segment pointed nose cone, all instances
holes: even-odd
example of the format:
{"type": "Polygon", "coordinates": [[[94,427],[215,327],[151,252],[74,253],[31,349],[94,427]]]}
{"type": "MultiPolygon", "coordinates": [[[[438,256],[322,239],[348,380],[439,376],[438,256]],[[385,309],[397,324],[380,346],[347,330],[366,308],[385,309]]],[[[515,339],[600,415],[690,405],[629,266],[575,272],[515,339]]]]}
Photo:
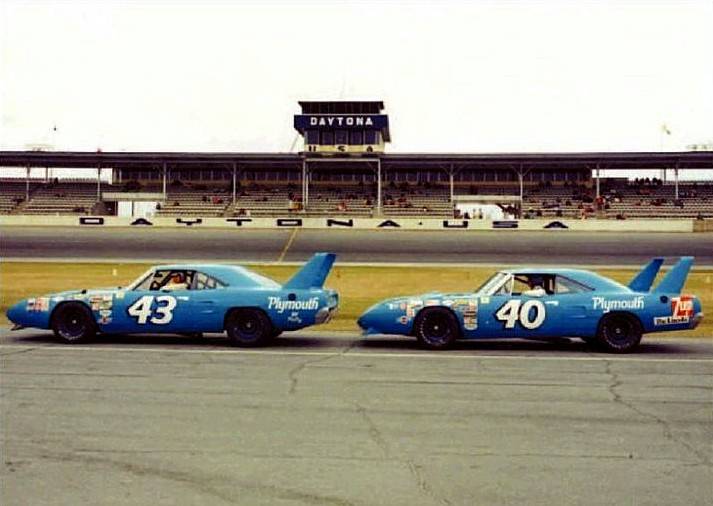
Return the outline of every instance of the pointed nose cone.
{"type": "Polygon", "coordinates": [[[382,304],[377,304],[372,306],[363,313],[358,320],[357,323],[365,332],[367,334],[379,333],[381,324],[383,323],[384,312],[385,312],[382,304]]]}
{"type": "Polygon", "coordinates": [[[25,323],[23,317],[26,313],[27,300],[22,300],[9,308],[6,312],[6,316],[12,323],[20,325],[25,323]]]}

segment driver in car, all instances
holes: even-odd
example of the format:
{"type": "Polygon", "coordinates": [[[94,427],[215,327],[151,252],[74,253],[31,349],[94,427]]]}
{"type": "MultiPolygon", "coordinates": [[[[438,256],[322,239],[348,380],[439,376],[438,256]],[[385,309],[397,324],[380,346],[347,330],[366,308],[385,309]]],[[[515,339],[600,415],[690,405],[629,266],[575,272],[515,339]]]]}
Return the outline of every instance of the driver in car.
{"type": "Polygon", "coordinates": [[[529,289],[522,294],[522,295],[534,297],[544,297],[547,293],[544,287],[544,280],[540,277],[530,277],[528,280],[528,285],[529,289]]]}
{"type": "Polygon", "coordinates": [[[188,284],[186,280],[185,274],[181,272],[174,272],[171,276],[168,282],[164,285],[163,290],[188,290],[188,284]]]}

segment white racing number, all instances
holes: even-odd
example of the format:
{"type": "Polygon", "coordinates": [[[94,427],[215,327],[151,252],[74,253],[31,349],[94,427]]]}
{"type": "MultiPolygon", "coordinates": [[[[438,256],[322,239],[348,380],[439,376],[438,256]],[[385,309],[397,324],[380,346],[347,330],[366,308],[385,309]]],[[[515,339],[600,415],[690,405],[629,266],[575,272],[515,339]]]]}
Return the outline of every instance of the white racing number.
{"type": "Polygon", "coordinates": [[[505,329],[513,329],[518,321],[522,327],[529,330],[533,330],[539,328],[545,320],[546,312],[544,304],[539,300],[528,300],[523,303],[518,299],[511,299],[504,304],[495,314],[497,319],[505,322],[505,329]],[[531,319],[531,312],[534,308],[534,314],[531,319]]]}
{"type": "Polygon", "coordinates": [[[141,297],[130,306],[127,311],[130,316],[137,318],[137,323],[142,325],[148,322],[159,325],[164,325],[170,323],[173,317],[173,311],[177,304],[175,297],[164,295],[156,297],[149,295],[141,297]],[[153,303],[154,297],[157,303],[154,316],[152,316],[152,311],[151,307],[153,303]]]}

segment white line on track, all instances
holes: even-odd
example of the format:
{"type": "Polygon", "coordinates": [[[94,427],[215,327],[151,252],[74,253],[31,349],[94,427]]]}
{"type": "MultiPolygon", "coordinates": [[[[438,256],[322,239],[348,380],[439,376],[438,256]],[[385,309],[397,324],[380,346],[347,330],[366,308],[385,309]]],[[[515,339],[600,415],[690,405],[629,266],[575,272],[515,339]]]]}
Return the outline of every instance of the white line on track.
{"type": "Polygon", "coordinates": [[[0,345],[0,357],[3,350],[22,350],[36,352],[48,351],[71,352],[101,352],[105,351],[114,352],[164,353],[245,355],[285,356],[332,356],[337,355],[345,357],[366,358],[456,359],[461,360],[528,360],[551,361],[576,361],[591,362],[602,361],[635,362],[694,363],[713,363],[713,358],[646,358],[631,356],[604,355],[600,356],[548,356],[526,355],[491,355],[438,353],[419,352],[409,353],[375,353],[338,350],[330,351],[286,351],[264,350],[212,349],[201,350],[193,348],[189,349],[138,347],[104,346],[41,346],[35,347],[23,345],[0,345]]]}

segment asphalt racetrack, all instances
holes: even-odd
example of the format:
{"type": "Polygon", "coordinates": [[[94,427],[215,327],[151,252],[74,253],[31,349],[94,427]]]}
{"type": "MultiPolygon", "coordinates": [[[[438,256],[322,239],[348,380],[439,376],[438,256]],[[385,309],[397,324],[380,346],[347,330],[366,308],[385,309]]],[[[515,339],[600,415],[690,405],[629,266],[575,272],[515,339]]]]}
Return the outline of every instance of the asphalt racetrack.
{"type": "MultiPolygon", "coordinates": [[[[639,352],[625,356],[596,353],[578,340],[461,342],[454,350],[436,353],[420,350],[411,339],[382,336],[364,338],[354,333],[300,331],[281,337],[265,349],[233,349],[222,336],[100,336],[95,342],[77,346],[61,345],[48,331],[0,329],[0,431],[2,450],[0,502],[3,506],[84,504],[223,505],[565,505],[677,504],[708,505],[713,503],[713,342],[709,339],[666,339],[645,337],[639,352]]],[[[639,265],[654,255],[696,255],[697,265],[713,265],[713,234],[591,234],[566,232],[436,232],[276,231],[14,228],[0,230],[0,253],[3,259],[82,261],[303,261],[315,251],[335,251],[344,262],[437,262],[498,264],[639,265]]]]}
{"type": "Polygon", "coordinates": [[[640,265],[653,256],[695,255],[697,265],[713,265],[713,234],[657,233],[591,233],[566,231],[530,232],[505,230],[488,232],[444,231],[427,232],[423,231],[290,230],[202,229],[87,228],[71,227],[4,227],[0,232],[0,253],[4,259],[29,259],[169,261],[211,261],[234,262],[304,261],[317,251],[330,251],[338,254],[338,261],[347,262],[468,263],[495,264],[620,265],[640,265]]]}
{"type": "Polygon", "coordinates": [[[267,348],[252,350],[233,349],[217,335],[201,339],[170,336],[106,336],[89,345],[59,345],[50,333],[30,330],[9,333],[5,328],[0,344],[3,451],[2,505],[121,504],[373,505],[574,504],[601,505],[642,504],[710,505],[713,500],[712,437],[713,343],[699,340],[645,340],[639,354],[617,356],[594,353],[578,341],[551,343],[512,341],[463,343],[454,350],[437,353],[418,350],[411,340],[300,332],[280,339],[267,348]]]}

